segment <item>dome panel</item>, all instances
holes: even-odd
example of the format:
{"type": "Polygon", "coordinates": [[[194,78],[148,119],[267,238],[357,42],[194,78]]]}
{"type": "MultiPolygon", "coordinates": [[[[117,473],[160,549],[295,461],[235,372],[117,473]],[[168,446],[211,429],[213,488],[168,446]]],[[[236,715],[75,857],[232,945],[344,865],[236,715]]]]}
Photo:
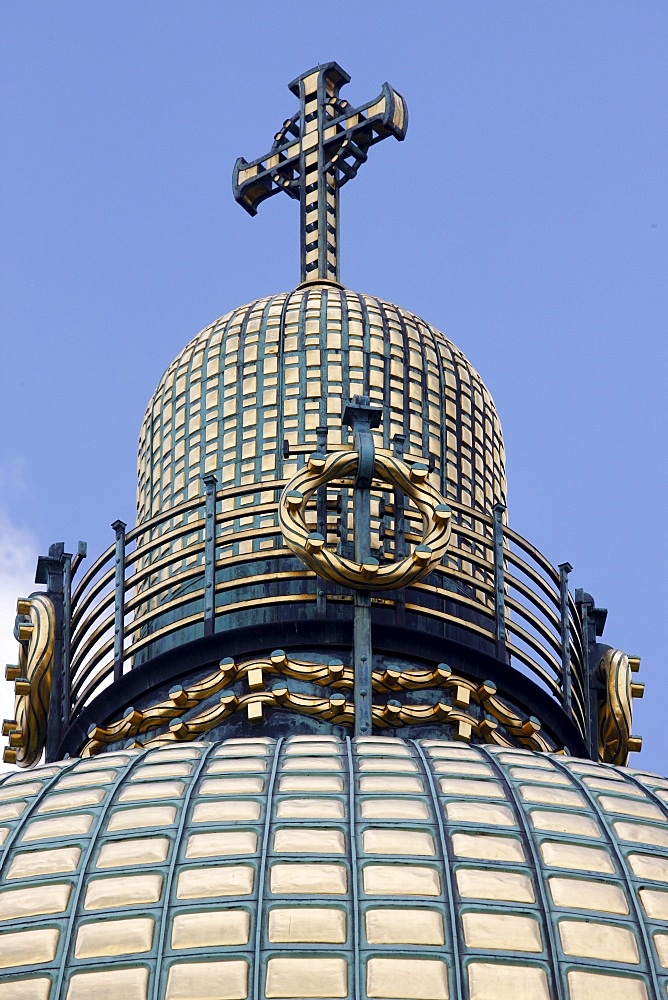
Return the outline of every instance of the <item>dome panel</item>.
{"type": "Polygon", "coordinates": [[[0,786],[5,841],[0,896],[0,992],[3,997],[85,1000],[107,994],[135,998],[356,997],[428,1000],[458,997],[461,984],[475,1000],[507,994],[536,997],[659,996],[667,985],[668,869],[666,781],[660,777],[560,756],[426,740],[316,738],[308,736],[132,750],[35,769],[27,781],[11,774],[0,786]],[[643,819],[628,820],[632,807],[643,819]]]}

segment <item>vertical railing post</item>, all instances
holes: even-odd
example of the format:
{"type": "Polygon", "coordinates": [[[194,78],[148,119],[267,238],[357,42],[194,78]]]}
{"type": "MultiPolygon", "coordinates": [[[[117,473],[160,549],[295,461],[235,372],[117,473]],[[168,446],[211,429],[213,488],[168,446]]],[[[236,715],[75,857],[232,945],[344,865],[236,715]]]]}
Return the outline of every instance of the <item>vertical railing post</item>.
{"type": "Polygon", "coordinates": [[[120,680],[123,675],[124,635],[125,561],[125,535],[126,523],[121,520],[117,520],[110,525],[115,532],[115,604],[114,627],[114,682],[120,680]]]}
{"type": "MultiPolygon", "coordinates": [[[[406,556],[405,533],[405,500],[404,491],[395,488],[393,497],[394,503],[394,555],[395,561],[399,562],[406,556]]],[[[405,591],[403,587],[396,592],[395,607],[395,619],[398,626],[403,626],[405,622],[405,591]]],[[[393,438],[393,454],[401,462],[404,457],[405,435],[397,433],[393,438]]]]}
{"type": "Polygon", "coordinates": [[[493,540],[494,574],[495,614],[495,628],[496,654],[498,658],[505,661],[507,657],[506,646],[505,607],[505,573],[503,523],[503,516],[506,509],[502,503],[496,503],[493,508],[493,540]]]}
{"type": "Polygon", "coordinates": [[[58,751],[63,730],[61,714],[62,700],[63,661],[64,644],[63,640],[64,606],[63,594],[64,586],[64,566],[66,559],[63,543],[55,543],[49,547],[48,557],[39,557],[35,578],[35,583],[46,584],[46,594],[53,603],[55,615],[55,634],[51,696],[48,713],[45,754],[46,762],[58,759],[58,751]]]}
{"type": "Polygon", "coordinates": [[[561,646],[562,678],[563,703],[568,714],[572,717],[571,672],[571,663],[570,646],[571,642],[570,631],[568,577],[573,568],[567,561],[559,565],[560,579],[561,646]]]}
{"type": "MultiPolygon", "coordinates": [[[[316,500],[317,506],[317,520],[316,531],[321,534],[327,544],[328,527],[327,518],[327,484],[318,488],[316,500]]],[[[327,581],[319,577],[316,581],[317,590],[316,601],[316,613],[319,618],[326,618],[327,608],[327,581]]],[[[316,430],[318,452],[325,455],[327,450],[327,441],[328,429],[326,425],[320,425],[316,430]]]]}
{"type": "MultiPolygon", "coordinates": [[[[352,429],[354,450],[358,453],[358,464],[354,487],[353,513],[354,527],[354,560],[364,572],[364,566],[379,565],[371,556],[371,526],[370,503],[375,461],[375,446],[371,430],[381,424],[382,410],[371,407],[369,397],[360,395],[355,397],[343,412],[342,423],[352,429]]],[[[372,688],[373,656],[371,622],[371,591],[355,589],[354,597],[353,646],[355,736],[371,735],[372,731],[372,688]]]]}
{"type": "Polygon", "coordinates": [[[214,635],[215,615],[215,555],[216,533],[216,495],[217,479],[214,474],[208,474],[203,477],[203,482],[205,486],[205,542],[204,565],[204,636],[214,635]]]}
{"type": "Polygon", "coordinates": [[[71,706],[70,648],[71,636],[71,599],[72,577],[72,555],[64,552],[63,561],[63,623],[62,662],[61,717],[62,722],[66,727],[69,723],[71,706]]]}

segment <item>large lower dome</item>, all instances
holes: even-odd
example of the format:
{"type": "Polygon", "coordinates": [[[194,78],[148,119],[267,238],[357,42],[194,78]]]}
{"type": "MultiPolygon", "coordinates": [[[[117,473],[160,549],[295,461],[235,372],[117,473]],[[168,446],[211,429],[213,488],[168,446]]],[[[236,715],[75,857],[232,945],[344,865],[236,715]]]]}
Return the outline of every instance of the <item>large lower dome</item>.
{"type": "Polygon", "coordinates": [[[162,746],[65,761],[6,777],[0,788],[0,818],[5,851],[0,906],[1,1000],[242,1000],[246,998],[391,998],[395,1000],[551,1000],[651,1000],[666,995],[668,980],[668,779],[569,757],[440,741],[305,736],[162,746]]]}

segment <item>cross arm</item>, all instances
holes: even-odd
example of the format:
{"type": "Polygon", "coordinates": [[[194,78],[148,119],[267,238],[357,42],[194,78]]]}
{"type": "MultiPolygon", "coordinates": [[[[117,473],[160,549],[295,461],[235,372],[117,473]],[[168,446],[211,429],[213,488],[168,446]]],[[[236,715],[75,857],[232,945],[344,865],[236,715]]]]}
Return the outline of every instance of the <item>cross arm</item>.
{"type": "Polygon", "coordinates": [[[299,199],[299,189],[295,175],[299,166],[299,145],[293,143],[294,154],[290,155],[282,150],[272,150],[271,154],[250,163],[242,157],[237,158],[233,172],[233,194],[235,199],[251,216],[255,216],[260,203],[280,191],[286,191],[292,198],[299,199]]]}

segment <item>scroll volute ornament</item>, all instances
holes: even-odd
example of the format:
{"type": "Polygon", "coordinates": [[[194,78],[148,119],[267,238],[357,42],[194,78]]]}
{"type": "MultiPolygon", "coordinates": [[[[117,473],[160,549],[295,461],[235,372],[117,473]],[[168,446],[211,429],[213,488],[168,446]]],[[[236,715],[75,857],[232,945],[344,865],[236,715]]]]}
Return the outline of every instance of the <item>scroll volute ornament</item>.
{"type": "Polygon", "coordinates": [[[19,642],[19,661],[17,665],[7,666],[6,679],[15,681],[15,719],[3,721],[3,735],[8,737],[9,746],[4,751],[4,762],[14,763],[21,767],[29,768],[37,764],[45,747],[51,694],[55,637],[55,612],[53,603],[46,594],[35,594],[31,598],[18,600],[15,634],[19,642]]]}
{"type": "Polygon", "coordinates": [[[632,682],[632,673],[639,668],[639,660],[629,656],[622,651],[608,648],[598,664],[598,679],[604,682],[605,688],[603,699],[599,701],[598,720],[598,755],[601,762],[624,766],[628,764],[628,756],[631,751],[640,751],[642,743],[641,738],[631,735],[632,719],[632,699],[643,695],[643,685],[632,682]]]}
{"type": "Polygon", "coordinates": [[[337,481],[343,486],[352,487],[360,456],[354,450],[326,455],[314,454],[286,486],[279,502],[279,522],[286,544],[299,558],[319,575],[333,583],[357,590],[391,590],[409,586],[425,576],[439,565],[445,554],[451,537],[451,510],[437,490],[428,483],[426,466],[417,465],[410,468],[395,457],[377,453],[374,457],[374,482],[378,486],[402,491],[417,507],[423,519],[423,537],[412,553],[397,562],[381,564],[373,557],[359,564],[328,549],[324,536],[311,530],[306,521],[306,505],[318,488],[337,481]]]}

